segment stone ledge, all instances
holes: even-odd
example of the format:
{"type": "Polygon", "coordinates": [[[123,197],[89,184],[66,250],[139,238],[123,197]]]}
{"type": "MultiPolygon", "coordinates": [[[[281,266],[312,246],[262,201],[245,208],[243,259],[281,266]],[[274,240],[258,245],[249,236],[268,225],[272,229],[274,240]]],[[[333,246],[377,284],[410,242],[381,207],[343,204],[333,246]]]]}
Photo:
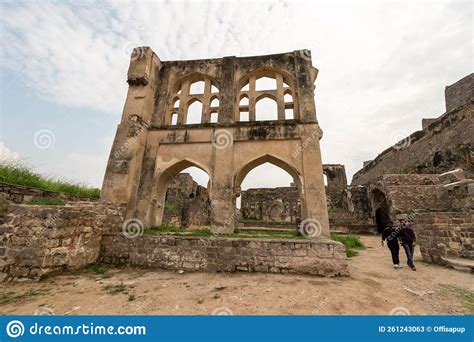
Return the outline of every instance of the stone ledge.
{"type": "Polygon", "coordinates": [[[197,237],[181,237],[165,235],[155,236],[143,236],[132,239],[125,237],[121,234],[114,234],[108,233],[103,235],[102,242],[102,247],[99,260],[104,263],[119,266],[132,266],[194,271],[227,272],[245,271],[250,272],[305,274],[323,276],[345,276],[349,274],[344,245],[336,241],[328,239],[303,240],[283,239],[253,239],[197,237]]]}

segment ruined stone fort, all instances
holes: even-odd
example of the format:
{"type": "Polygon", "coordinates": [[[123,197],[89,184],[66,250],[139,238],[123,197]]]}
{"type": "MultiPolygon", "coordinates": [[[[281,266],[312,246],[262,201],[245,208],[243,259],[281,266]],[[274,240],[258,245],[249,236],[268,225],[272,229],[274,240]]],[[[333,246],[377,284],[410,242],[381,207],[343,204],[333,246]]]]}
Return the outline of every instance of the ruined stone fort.
{"type": "Polygon", "coordinates": [[[417,234],[422,255],[426,261],[454,268],[472,270],[474,254],[473,197],[474,73],[445,88],[446,112],[435,118],[424,118],[420,129],[364,164],[348,185],[344,164],[322,164],[319,141],[324,137],[316,116],[315,86],[318,70],[312,65],[310,52],[306,50],[263,56],[180,61],[162,61],[148,46],[133,50],[127,76],[129,89],[109,158],[99,201],[10,184],[0,183],[2,211],[0,233],[0,280],[39,279],[53,273],[83,267],[91,263],[194,271],[294,273],[324,276],[343,276],[349,274],[344,245],[330,238],[330,232],[379,234],[390,221],[411,225],[417,234]],[[259,188],[242,190],[242,182],[251,170],[264,163],[272,163],[285,171],[294,179],[290,186],[271,189],[259,188]],[[233,235],[236,231],[259,230],[300,231],[301,239],[238,238],[233,235]],[[208,226],[213,235],[202,237],[169,234],[155,235],[145,234],[148,228],[165,225],[185,231],[208,226]],[[59,197],[68,201],[65,206],[31,206],[23,203],[33,198],[52,198],[59,197]],[[190,167],[198,167],[210,177],[207,186],[198,185],[189,174],[181,172],[190,167]],[[272,103],[273,109],[264,114],[260,104],[265,101],[272,103]],[[261,86],[261,80],[269,81],[271,86],[261,86]]]}

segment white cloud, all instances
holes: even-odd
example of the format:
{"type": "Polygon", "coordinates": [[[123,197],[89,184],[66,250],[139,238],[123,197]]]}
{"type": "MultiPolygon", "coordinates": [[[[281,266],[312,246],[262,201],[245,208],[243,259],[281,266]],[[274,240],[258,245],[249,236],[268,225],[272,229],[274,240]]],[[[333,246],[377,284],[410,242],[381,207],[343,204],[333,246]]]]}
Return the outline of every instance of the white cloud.
{"type": "MultiPolygon", "coordinates": [[[[119,115],[127,92],[126,75],[129,57],[122,51],[129,41],[151,46],[161,59],[170,60],[267,54],[310,48],[313,52],[313,63],[320,71],[316,84],[316,103],[319,122],[325,133],[321,142],[324,163],[345,163],[349,180],[365,159],[371,159],[394,142],[389,139],[393,132],[406,131],[407,135],[420,127],[421,118],[437,116],[443,113],[443,88],[473,71],[472,33],[473,11],[470,2],[391,2],[387,3],[287,2],[206,2],[202,1],[172,2],[119,1],[91,3],[30,2],[0,4],[2,11],[0,36],[3,46],[1,60],[4,67],[14,70],[41,96],[65,106],[88,108],[119,115]]],[[[89,180],[92,171],[81,168],[77,176],[89,180]]]]}
{"type": "Polygon", "coordinates": [[[19,157],[18,153],[12,151],[2,142],[0,142],[0,162],[13,162],[17,161],[19,157]]]}

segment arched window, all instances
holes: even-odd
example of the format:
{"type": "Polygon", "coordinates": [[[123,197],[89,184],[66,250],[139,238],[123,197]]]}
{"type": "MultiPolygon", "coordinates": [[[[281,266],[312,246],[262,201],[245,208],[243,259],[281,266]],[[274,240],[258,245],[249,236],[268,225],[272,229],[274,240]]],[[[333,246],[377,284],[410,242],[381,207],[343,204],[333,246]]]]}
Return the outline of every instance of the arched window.
{"type": "Polygon", "coordinates": [[[268,97],[264,97],[264,98],[258,100],[256,104],[255,109],[256,121],[278,120],[278,110],[276,101],[268,97]]]}
{"type": "Polygon", "coordinates": [[[265,77],[261,77],[256,80],[256,89],[257,91],[270,90],[276,90],[277,88],[277,82],[275,78],[265,77]]]}
{"type": "Polygon", "coordinates": [[[212,119],[214,121],[219,110],[219,88],[217,82],[209,77],[198,72],[178,81],[173,88],[174,90],[170,95],[168,105],[168,109],[164,120],[164,124],[192,124],[213,122],[211,120],[212,113],[215,113],[212,119]],[[176,114],[176,120],[172,117],[176,114]]]}
{"type": "Polygon", "coordinates": [[[238,83],[240,90],[236,97],[236,104],[235,121],[278,120],[295,119],[298,115],[295,98],[294,86],[294,82],[288,74],[274,70],[268,70],[264,69],[253,72],[243,77],[238,83]]]}
{"type": "Polygon", "coordinates": [[[202,115],[202,104],[199,100],[195,100],[197,101],[192,102],[188,107],[186,119],[186,124],[197,124],[201,123],[202,115]]]}
{"type": "Polygon", "coordinates": [[[286,90],[284,94],[286,94],[284,96],[285,116],[285,120],[293,120],[294,118],[294,107],[293,98],[290,91],[288,90],[286,90]]]}
{"type": "Polygon", "coordinates": [[[198,81],[196,82],[195,82],[190,85],[190,89],[189,93],[193,95],[198,94],[204,94],[205,88],[205,82],[203,81],[198,81]]]}
{"type": "Polygon", "coordinates": [[[171,125],[175,125],[177,124],[178,114],[176,113],[172,113],[171,118],[171,125]]]}

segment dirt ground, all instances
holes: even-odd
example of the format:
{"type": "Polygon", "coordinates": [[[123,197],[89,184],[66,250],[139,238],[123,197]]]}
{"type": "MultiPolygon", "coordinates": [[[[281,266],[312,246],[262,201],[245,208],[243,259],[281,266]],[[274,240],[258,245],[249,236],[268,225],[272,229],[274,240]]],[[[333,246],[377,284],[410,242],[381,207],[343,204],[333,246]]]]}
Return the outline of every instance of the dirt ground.
{"type": "MultiPolygon", "coordinates": [[[[362,241],[368,247],[350,260],[350,277],[328,278],[306,276],[248,273],[220,274],[178,272],[157,270],[129,269],[111,269],[102,274],[98,270],[52,277],[37,283],[0,284],[0,314],[68,314],[73,315],[86,314],[143,314],[147,315],[226,314],[275,314],[279,315],[376,314],[386,315],[391,313],[420,315],[445,314],[452,315],[473,313],[474,277],[468,273],[419,262],[415,273],[406,266],[398,270],[392,269],[389,250],[380,246],[379,237],[362,236],[362,241]]],[[[415,260],[422,260],[418,249],[415,260]]],[[[401,261],[406,259],[401,250],[401,261]]]]}

